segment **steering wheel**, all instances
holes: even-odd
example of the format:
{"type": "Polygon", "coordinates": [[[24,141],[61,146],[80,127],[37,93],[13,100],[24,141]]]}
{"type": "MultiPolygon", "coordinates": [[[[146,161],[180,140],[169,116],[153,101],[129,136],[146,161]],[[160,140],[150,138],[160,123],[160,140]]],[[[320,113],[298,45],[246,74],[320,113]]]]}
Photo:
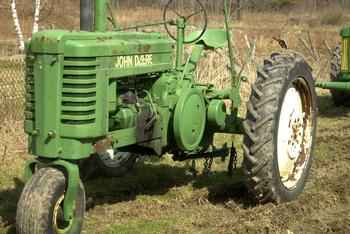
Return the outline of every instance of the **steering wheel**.
{"type": "MultiPolygon", "coordinates": [[[[172,13],[175,14],[176,18],[180,18],[184,20],[186,25],[192,18],[196,16],[200,16],[204,22],[203,23],[199,32],[198,36],[193,39],[187,40],[185,38],[184,42],[185,44],[189,44],[194,42],[198,40],[203,36],[207,29],[208,23],[208,17],[207,12],[200,0],[196,0],[194,1],[196,8],[200,8],[198,10],[196,9],[192,9],[190,13],[190,14],[183,15],[178,12],[176,8],[175,10],[173,7],[174,0],[169,0],[164,9],[163,15],[163,19],[165,23],[164,25],[166,30],[170,37],[176,41],[179,39],[171,32],[169,26],[176,26],[176,20],[172,18],[173,19],[169,19],[169,15],[172,13]]],[[[186,33],[186,27],[185,29],[185,35],[186,33]]]]}

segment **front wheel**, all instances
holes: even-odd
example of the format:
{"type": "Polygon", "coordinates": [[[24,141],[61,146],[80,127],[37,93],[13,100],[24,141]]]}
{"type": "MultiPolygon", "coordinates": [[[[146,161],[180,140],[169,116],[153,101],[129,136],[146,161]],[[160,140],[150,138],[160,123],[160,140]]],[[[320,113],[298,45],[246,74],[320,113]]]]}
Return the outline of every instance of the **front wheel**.
{"type": "Polygon", "coordinates": [[[246,185],[256,201],[262,203],[270,201],[277,202],[285,202],[293,200],[303,191],[309,172],[312,160],[312,151],[315,140],[316,120],[316,97],[311,69],[299,55],[293,53],[288,55],[280,54],[273,54],[270,59],[265,60],[264,66],[258,73],[257,81],[253,86],[248,108],[247,118],[244,124],[245,133],[244,142],[244,156],[243,167],[246,177],[246,185]]]}
{"type": "Polygon", "coordinates": [[[73,219],[69,222],[64,221],[63,216],[63,203],[66,187],[66,178],[63,172],[54,168],[44,168],[36,172],[26,185],[24,188],[17,206],[16,226],[18,234],[54,234],[58,233],[75,234],[81,232],[85,209],[85,192],[82,183],[80,183],[75,203],[74,215],[73,219]]]}

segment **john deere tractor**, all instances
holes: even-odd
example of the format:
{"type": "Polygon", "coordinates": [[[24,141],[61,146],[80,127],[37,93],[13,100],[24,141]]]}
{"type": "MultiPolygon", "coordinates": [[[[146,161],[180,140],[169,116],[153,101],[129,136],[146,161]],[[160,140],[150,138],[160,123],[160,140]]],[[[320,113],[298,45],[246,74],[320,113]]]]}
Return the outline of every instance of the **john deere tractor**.
{"type": "Polygon", "coordinates": [[[250,194],[259,203],[292,201],[302,192],[311,166],[316,124],[316,100],[311,69],[301,56],[293,52],[271,54],[257,72],[257,80],[251,89],[252,93],[247,106],[247,117],[238,117],[238,110],[241,106],[240,86],[243,79],[236,70],[229,21],[230,11],[226,0],[224,4],[225,20],[223,29],[208,29],[208,19],[206,9],[200,1],[196,0],[197,8],[193,12],[173,10],[175,0],[171,0],[165,5],[164,18],[157,26],[165,27],[167,34],[138,31],[144,27],[155,27],[157,23],[121,29],[114,17],[108,16],[108,0],[81,0],[81,31],[50,30],[36,33],[26,45],[26,90],[25,131],[28,135],[28,150],[35,158],[28,161],[25,167],[26,184],[18,203],[16,222],[18,233],[34,234],[45,233],[81,233],[85,208],[85,192],[81,177],[84,161],[96,157],[99,170],[110,176],[121,176],[130,170],[140,156],[153,154],[161,156],[168,152],[178,161],[229,156],[232,160],[236,156],[234,147],[214,146],[213,139],[215,133],[244,134],[243,144],[244,158],[242,167],[246,177],[245,182],[250,194]],[[211,84],[203,84],[196,81],[197,66],[204,52],[227,47],[231,84],[224,89],[217,89],[211,84]],[[202,18],[198,31],[190,33],[188,23],[195,16],[202,18]],[[186,57],[184,47],[191,49],[191,53],[186,57]]]}
{"type": "Polygon", "coordinates": [[[332,57],[331,62],[330,82],[317,82],[316,85],[317,87],[330,90],[335,106],[345,106],[350,107],[350,103],[348,101],[350,97],[350,68],[349,59],[350,31],[350,27],[342,29],[340,34],[342,39],[342,45],[338,46],[334,49],[332,57]]]}

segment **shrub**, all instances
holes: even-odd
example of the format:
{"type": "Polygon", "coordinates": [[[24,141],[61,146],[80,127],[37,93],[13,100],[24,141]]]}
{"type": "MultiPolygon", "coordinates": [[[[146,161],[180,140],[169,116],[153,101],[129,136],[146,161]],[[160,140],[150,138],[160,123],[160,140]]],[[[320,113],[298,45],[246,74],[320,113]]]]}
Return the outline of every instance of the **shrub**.
{"type": "Polygon", "coordinates": [[[329,10],[322,13],[320,17],[321,17],[320,21],[322,25],[337,25],[341,23],[344,15],[341,9],[335,9],[333,8],[329,10]]]}

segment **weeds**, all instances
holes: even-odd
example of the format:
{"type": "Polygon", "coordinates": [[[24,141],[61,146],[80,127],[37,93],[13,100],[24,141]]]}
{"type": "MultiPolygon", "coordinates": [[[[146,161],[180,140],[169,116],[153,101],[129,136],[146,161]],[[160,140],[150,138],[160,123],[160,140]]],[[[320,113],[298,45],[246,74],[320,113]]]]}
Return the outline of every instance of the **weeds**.
{"type": "Polygon", "coordinates": [[[321,12],[320,19],[321,24],[324,25],[331,25],[333,26],[341,24],[344,17],[343,10],[336,7],[325,11],[321,12]]]}

